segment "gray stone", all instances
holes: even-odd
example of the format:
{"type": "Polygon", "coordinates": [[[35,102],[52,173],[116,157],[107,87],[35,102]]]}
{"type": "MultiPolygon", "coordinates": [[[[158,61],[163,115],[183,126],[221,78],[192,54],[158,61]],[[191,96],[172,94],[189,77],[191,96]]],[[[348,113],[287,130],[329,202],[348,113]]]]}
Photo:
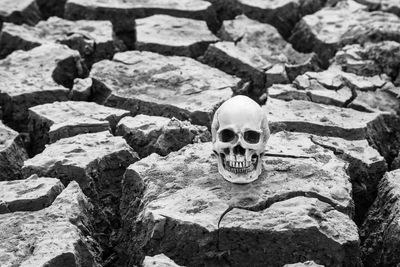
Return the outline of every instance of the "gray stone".
{"type": "Polygon", "coordinates": [[[143,267],[178,267],[181,265],[178,265],[166,256],[163,254],[157,254],[159,255],[151,256],[146,256],[142,264],[143,267]]]}
{"type": "Polygon", "coordinates": [[[186,145],[191,143],[211,141],[211,134],[205,126],[192,125],[189,121],[180,121],[174,118],[171,119],[157,116],[138,115],[134,117],[124,117],[118,124],[116,135],[120,135],[124,137],[129,145],[138,153],[141,158],[145,157],[153,153],[157,153],[164,156],[173,151],[177,151],[186,145]]]}
{"type": "Polygon", "coordinates": [[[154,15],[149,17],[136,20],[136,43],[135,45],[137,50],[155,52],[167,55],[172,55],[192,57],[195,58],[203,55],[210,43],[214,43],[219,40],[207,27],[206,23],[203,21],[184,18],[179,18],[166,15],[154,15]]]}
{"type": "Polygon", "coordinates": [[[269,120],[272,131],[277,131],[284,130],[310,133],[323,136],[340,137],[349,140],[358,140],[365,139],[369,137],[375,123],[379,123],[382,118],[380,113],[371,113],[361,112],[353,109],[343,108],[310,102],[302,100],[283,101],[278,99],[270,98],[267,103],[263,108],[269,120]]]}
{"type": "Polygon", "coordinates": [[[91,220],[90,215],[92,211],[92,207],[85,196],[82,192],[77,183],[71,182],[67,188],[56,198],[52,205],[42,210],[31,212],[17,212],[0,215],[0,237],[2,241],[0,244],[0,265],[5,267],[18,266],[25,267],[38,266],[81,266],[96,267],[100,266],[99,259],[99,253],[101,249],[97,243],[89,236],[87,231],[91,229],[91,220]]]}
{"type": "Polygon", "coordinates": [[[2,3],[0,7],[0,21],[11,22],[18,24],[23,24],[23,23],[31,25],[35,25],[41,18],[41,14],[39,10],[38,6],[35,0],[17,0],[19,1],[11,0],[2,0],[2,3]]]}
{"type": "Polygon", "coordinates": [[[313,261],[305,261],[307,262],[297,263],[290,264],[286,264],[282,267],[324,267],[324,265],[322,265],[318,264],[313,261]]]}
{"type": "Polygon", "coordinates": [[[384,174],[388,169],[385,159],[379,154],[379,152],[370,146],[367,140],[357,140],[349,141],[341,138],[329,137],[313,136],[312,140],[314,143],[333,151],[336,155],[349,163],[347,169],[349,176],[350,174],[353,190],[353,198],[355,202],[355,222],[360,226],[365,218],[366,213],[376,197],[378,183],[384,174]]]}
{"type": "Polygon", "coordinates": [[[23,180],[5,181],[0,182],[0,214],[21,211],[38,211],[51,205],[56,197],[61,193],[64,188],[63,184],[58,179],[43,177],[38,177],[37,175],[33,175],[28,178],[23,180]]]}
{"type": "Polygon", "coordinates": [[[399,221],[400,209],[399,197],[400,195],[400,170],[395,170],[385,174],[379,185],[378,194],[377,198],[370,210],[367,218],[364,224],[362,225],[360,233],[363,241],[361,245],[362,249],[362,255],[364,262],[368,262],[369,266],[388,266],[395,265],[400,261],[399,254],[400,245],[398,237],[400,233],[399,221]]]}
{"type": "Polygon", "coordinates": [[[17,25],[9,23],[4,23],[0,38],[0,57],[4,57],[17,49],[28,50],[45,43],[54,42],[68,45],[72,49],[78,50],[87,63],[91,64],[102,59],[111,59],[115,52],[122,51],[126,49],[122,41],[116,37],[113,31],[111,22],[107,21],[92,21],[86,20],[74,21],[70,21],[55,17],[51,17],[46,21],[42,21],[33,27],[26,25],[17,25]]]}
{"type": "Polygon", "coordinates": [[[36,0],[38,6],[42,15],[42,17],[46,19],[52,16],[63,17],[64,15],[64,9],[66,1],[67,0],[36,0]]]}
{"type": "Polygon", "coordinates": [[[286,83],[298,75],[308,71],[319,69],[315,54],[303,54],[296,51],[290,44],[285,41],[277,30],[273,26],[249,19],[244,15],[239,15],[233,20],[225,21],[218,34],[225,42],[215,44],[210,46],[205,55],[203,60],[208,64],[219,68],[226,72],[236,75],[244,79],[252,81],[253,93],[257,98],[262,94],[265,87],[268,87],[275,83],[286,83]]]}
{"type": "Polygon", "coordinates": [[[87,74],[81,58],[78,52],[70,49],[67,46],[58,44],[47,44],[35,48],[29,51],[17,51],[6,58],[0,61],[0,105],[3,109],[3,119],[12,126],[20,130],[26,130],[28,115],[28,108],[33,106],[56,101],[64,101],[68,99],[69,90],[72,86],[74,78],[81,77],[87,74]]]}
{"type": "Polygon", "coordinates": [[[111,20],[117,31],[133,31],[134,24],[133,20],[158,14],[170,15],[171,16],[188,18],[206,21],[211,30],[217,30],[219,26],[215,11],[209,2],[201,0],[184,0],[180,1],[166,0],[161,1],[155,0],[145,0],[137,2],[130,1],[116,0],[68,0],[65,6],[65,18],[72,20],[83,19],[90,19],[111,20]]]}
{"type": "Polygon", "coordinates": [[[358,44],[348,45],[339,50],[336,54],[333,60],[333,64],[340,66],[343,71],[353,73],[362,76],[370,76],[379,75],[384,73],[395,80],[398,74],[398,70],[400,66],[400,43],[392,41],[384,41],[382,42],[372,43],[368,42],[362,45],[358,44]]]}
{"type": "Polygon", "coordinates": [[[398,15],[396,16],[400,16],[400,3],[396,1],[386,0],[355,0],[360,3],[368,6],[370,10],[380,10],[385,12],[389,12],[398,15]]]}
{"type": "Polygon", "coordinates": [[[218,106],[232,95],[232,90],[236,89],[240,80],[219,70],[200,63],[190,58],[173,56],[164,56],[159,54],[148,52],[131,51],[123,53],[117,53],[112,61],[106,60],[94,64],[90,74],[94,81],[92,87],[93,99],[108,106],[130,110],[132,115],[142,114],[169,117],[174,117],[180,120],[189,120],[194,124],[210,126],[212,115],[218,106]]]}
{"type": "Polygon", "coordinates": [[[91,102],[69,101],[63,102],[55,102],[36,106],[29,109],[29,129],[31,141],[31,145],[30,149],[32,154],[36,154],[41,152],[46,144],[55,142],[60,139],[69,137],[84,133],[92,133],[110,130],[114,132],[117,124],[122,117],[128,115],[129,111],[122,110],[114,108],[107,107],[91,102]]]}
{"type": "Polygon", "coordinates": [[[164,157],[153,154],[130,166],[126,171],[123,182],[124,191],[121,207],[121,213],[125,220],[125,234],[130,235],[127,245],[132,253],[130,265],[137,261],[140,256],[164,253],[178,264],[192,266],[208,265],[219,266],[226,264],[230,266],[258,266],[268,262],[280,265],[296,260],[300,257],[318,260],[322,263],[355,265],[359,260],[358,236],[356,227],[349,217],[353,212],[353,203],[351,199],[351,186],[345,170],[346,163],[336,158],[333,152],[312,143],[308,134],[297,134],[287,132],[271,135],[266,152],[268,153],[264,160],[264,171],[254,183],[243,185],[235,185],[224,180],[218,172],[216,159],[213,155],[211,143],[189,145],[177,152],[173,152],[164,157]]]}
{"type": "Polygon", "coordinates": [[[389,40],[400,41],[400,18],[395,15],[378,11],[372,12],[366,12],[366,7],[351,0],[341,1],[334,7],[326,7],[315,13],[302,18],[293,31],[290,41],[298,51],[310,52],[313,51],[317,53],[327,67],[330,58],[332,58],[338,49],[348,44],[362,44],[371,41],[375,42],[389,40]]]}
{"type": "Polygon", "coordinates": [[[15,131],[5,125],[0,121],[0,181],[5,181],[10,180],[21,179],[22,177],[21,169],[23,165],[24,160],[28,159],[28,156],[25,150],[23,142],[20,135],[15,131]]]}
{"type": "Polygon", "coordinates": [[[314,0],[307,1],[295,0],[238,0],[241,8],[248,17],[262,22],[270,24],[276,27],[284,37],[288,37],[290,34],[292,29],[296,23],[303,15],[313,13],[323,7],[326,1],[314,0]]]}
{"type": "MultiPolygon", "coordinates": [[[[110,221],[111,225],[117,226],[119,222],[119,200],[121,193],[121,182],[122,176],[127,166],[139,159],[137,155],[122,137],[115,137],[108,132],[101,132],[97,133],[82,134],[67,138],[61,139],[54,143],[47,146],[43,152],[24,162],[23,171],[25,177],[35,174],[47,177],[54,177],[60,179],[65,185],[74,180],[78,182],[84,193],[96,202],[96,208],[106,215],[98,215],[98,220],[110,221]]],[[[109,225],[106,224],[102,226],[108,229],[109,225]]],[[[105,234],[109,230],[103,230],[105,234]]]]}

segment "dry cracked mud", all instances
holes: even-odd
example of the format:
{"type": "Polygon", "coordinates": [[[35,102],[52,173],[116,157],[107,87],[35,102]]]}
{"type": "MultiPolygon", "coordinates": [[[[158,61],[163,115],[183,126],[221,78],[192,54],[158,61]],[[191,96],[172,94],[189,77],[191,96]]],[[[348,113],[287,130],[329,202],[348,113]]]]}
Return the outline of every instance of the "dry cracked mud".
{"type": "Polygon", "coordinates": [[[328,266],[399,266],[400,228],[398,224],[400,208],[400,4],[387,0],[222,0],[128,0],[3,0],[0,5],[0,267],[44,267],[213,266],[328,266]],[[268,120],[271,133],[262,158],[263,171],[256,181],[244,185],[229,183],[219,174],[210,129],[214,113],[222,103],[237,94],[248,95],[259,103],[268,120]]]}

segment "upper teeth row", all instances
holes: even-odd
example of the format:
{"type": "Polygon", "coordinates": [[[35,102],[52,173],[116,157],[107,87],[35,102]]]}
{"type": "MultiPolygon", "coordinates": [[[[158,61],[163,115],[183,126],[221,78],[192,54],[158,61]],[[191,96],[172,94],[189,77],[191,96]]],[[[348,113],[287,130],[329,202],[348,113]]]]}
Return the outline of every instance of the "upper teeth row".
{"type": "Polygon", "coordinates": [[[251,161],[227,161],[227,165],[230,167],[238,168],[249,167],[250,167],[251,161]]]}

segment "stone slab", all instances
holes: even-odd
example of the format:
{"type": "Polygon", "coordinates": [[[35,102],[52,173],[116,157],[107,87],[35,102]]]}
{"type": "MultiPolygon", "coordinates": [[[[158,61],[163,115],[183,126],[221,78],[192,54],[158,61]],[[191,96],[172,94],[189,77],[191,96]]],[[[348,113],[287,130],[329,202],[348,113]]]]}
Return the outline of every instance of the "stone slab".
{"type": "Polygon", "coordinates": [[[68,0],[65,6],[65,18],[72,20],[83,19],[90,19],[111,20],[118,31],[126,31],[133,30],[134,24],[132,24],[132,19],[137,19],[154,15],[159,14],[202,20],[206,21],[210,28],[216,31],[219,26],[215,11],[209,2],[200,0],[186,0],[182,1],[170,0],[150,0],[134,1],[112,0],[68,0]]]}
{"type": "Polygon", "coordinates": [[[27,153],[24,147],[22,139],[18,132],[15,131],[5,125],[0,121],[0,181],[14,180],[22,178],[21,170],[23,163],[28,157],[27,153]]]}
{"type": "Polygon", "coordinates": [[[217,42],[219,39],[208,29],[207,25],[204,21],[174,17],[166,15],[154,15],[152,16],[136,20],[136,42],[135,46],[137,50],[155,52],[162,54],[169,55],[184,56],[196,58],[204,54],[209,44],[217,42]]]}
{"type": "Polygon", "coordinates": [[[359,261],[357,228],[349,217],[353,211],[349,178],[345,172],[345,162],[336,158],[332,152],[312,143],[308,135],[285,132],[272,135],[266,151],[275,155],[267,154],[264,160],[264,170],[259,179],[253,183],[245,185],[235,185],[224,180],[218,172],[216,159],[212,154],[212,147],[211,143],[189,145],[177,152],[173,152],[164,158],[154,154],[130,166],[126,171],[123,182],[124,192],[122,199],[121,212],[125,219],[125,233],[137,233],[131,235],[127,245],[132,253],[130,264],[134,263],[140,254],[133,255],[133,251],[155,254],[164,253],[178,264],[192,266],[208,265],[255,266],[271,262],[282,265],[290,261],[295,262],[299,255],[308,259],[314,259],[329,264],[355,263],[359,261]],[[217,224],[221,218],[220,229],[217,224]],[[136,224],[131,223],[136,217],[136,224]],[[128,207],[135,207],[135,211],[128,207]]]}
{"type": "Polygon", "coordinates": [[[400,4],[398,1],[384,0],[356,0],[360,3],[368,6],[370,10],[380,10],[385,12],[389,12],[398,15],[396,16],[400,16],[400,4]]]}
{"type": "Polygon", "coordinates": [[[71,182],[68,186],[55,200],[52,205],[39,211],[29,212],[17,212],[0,215],[0,237],[2,241],[0,244],[0,265],[5,267],[18,266],[24,267],[37,266],[83,266],[94,267],[100,266],[98,253],[102,250],[97,243],[82,229],[91,229],[91,220],[90,215],[92,207],[76,182],[71,182]]]}
{"type": "Polygon", "coordinates": [[[38,211],[51,205],[56,197],[61,193],[64,188],[63,184],[58,179],[43,177],[38,177],[37,175],[33,175],[24,180],[4,181],[0,182],[0,214],[9,213],[19,211],[38,211]]]}
{"type": "Polygon", "coordinates": [[[90,76],[94,81],[92,88],[93,95],[92,99],[99,103],[103,103],[107,106],[130,110],[132,115],[142,114],[169,117],[174,117],[180,120],[189,120],[194,124],[210,126],[213,112],[222,102],[228,99],[239,84],[240,80],[219,70],[200,63],[190,58],[173,56],[165,56],[149,52],[130,51],[123,53],[117,53],[112,61],[106,60],[94,64],[90,76]]]}
{"type": "Polygon", "coordinates": [[[166,256],[163,254],[157,254],[159,255],[151,256],[146,256],[142,264],[143,267],[178,267],[181,265],[178,265],[166,256]]]}
{"type": "Polygon", "coordinates": [[[100,132],[109,130],[114,132],[117,124],[121,118],[128,115],[129,111],[103,106],[92,102],[74,101],[66,101],[62,102],[55,102],[36,106],[29,109],[29,129],[31,141],[31,145],[30,150],[33,155],[41,152],[46,144],[53,143],[59,139],[74,136],[83,133],[89,133],[100,132]]]}
{"type": "Polygon", "coordinates": [[[17,1],[11,0],[3,0],[0,9],[0,21],[11,22],[18,24],[24,24],[34,25],[41,20],[41,14],[38,6],[36,0],[21,0],[17,1]]]}
{"type": "Polygon", "coordinates": [[[374,122],[379,120],[381,113],[373,113],[361,112],[353,109],[324,105],[302,100],[283,101],[278,99],[270,98],[267,103],[263,108],[266,113],[269,120],[272,131],[278,131],[283,130],[301,132],[305,132],[324,136],[339,137],[349,140],[357,140],[366,139],[369,135],[368,131],[372,127],[374,122]]]}
{"type": "Polygon", "coordinates": [[[91,64],[102,59],[111,59],[116,52],[124,51],[126,48],[122,41],[114,35],[111,22],[107,21],[92,21],[88,20],[70,21],[55,17],[51,17],[46,21],[42,21],[33,27],[28,25],[17,25],[10,23],[4,23],[0,37],[0,58],[6,56],[12,52],[19,49],[28,50],[45,43],[59,43],[68,45],[71,49],[78,50],[80,54],[86,61],[86,63],[91,64]]]}
{"type": "Polygon", "coordinates": [[[116,229],[119,224],[119,201],[121,193],[121,181],[123,173],[128,165],[138,160],[137,154],[133,150],[125,141],[122,137],[115,137],[108,132],[82,134],[67,138],[61,139],[47,146],[43,152],[24,162],[23,171],[25,178],[35,173],[41,176],[59,178],[65,186],[71,181],[76,181],[82,189],[84,193],[96,203],[96,209],[99,214],[97,220],[102,227],[99,231],[104,231],[105,237],[110,233],[110,223],[116,229]]]}
{"type": "Polygon", "coordinates": [[[400,205],[399,201],[400,187],[400,170],[395,170],[385,174],[379,185],[378,194],[377,198],[370,210],[367,218],[364,224],[362,225],[360,233],[362,240],[362,256],[364,261],[369,263],[372,266],[388,266],[397,264],[399,261],[399,250],[400,246],[398,238],[400,229],[399,222],[399,214],[400,205]]]}
{"type": "Polygon", "coordinates": [[[163,117],[142,115],[138,115],[134,117],[124,117],[118,124],[116,131],[116,135],[123,136],[129,145],[138,153],[141,158],[145,157],[153,153],[157,153],[164,156],[173,151],[177,151],[186,145],[191,143],[211,141],[211,134],[205,126],[192,125],[189,121],[180,121],[174,118],[171,119],[163,117]]]}
{"type": "Polygon", "coordinates": [[[56,101],[66,101],[68,98],[69,90],[72,86],[74,78],[85,76],[87,73],[86,68],[78,52],[70,49],[67,46],[58,44],[47,44],[35,48],[29,51],[17,51],[6,58],[0,61],[0,105],[3,109],[3,120],[19,130],[26,130],[28,112],[28,108],[33,106],[56,101]]]}
{"type": "Polygon", "coordinates": [[[313,261],[307,261],[305,262],[289,264],[286,264],[282,267],[324,267],[324,265],[322,265],[318,264],[313,261]]]}
{"type": "Polygon", "coordinates": [[[238,0],[240,7],[246,15],[250,18],[257,20],[261,22],[270,24],[276,27],[284,37],[288,37],[297,21],[303,16],[315,12],[324,6],[323,1],[313,0],[309,1],[289,0],[249,0],[238,0]]]}
{"type": "Polygon", "coordinates": [[[366,7],[351,0],[341,1],[334,7],[326,7],[313,14],[303,17],[296,26],[289,41],[300,51],[308,52],[313,51],[317,53],[327,67],[330,58],[332,58],[337,50],[344,45],[357,43],[362,44],[371,41],[375,42],[389,40],[400,41],[400,18],[393,14],[378,11],[372,12],[367,12],[366,7]]]}

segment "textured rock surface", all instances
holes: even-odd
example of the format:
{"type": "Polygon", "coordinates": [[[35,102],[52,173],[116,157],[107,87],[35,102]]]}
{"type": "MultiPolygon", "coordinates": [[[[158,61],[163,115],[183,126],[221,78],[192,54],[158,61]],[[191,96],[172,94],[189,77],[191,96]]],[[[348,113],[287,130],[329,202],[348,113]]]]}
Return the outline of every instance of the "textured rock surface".
{"type": "Polygon", "coordinates": [[[38,177],[37,175],[33,175],[28,178],[23,180],[7,181],[0,182],[0,214],[21,211],[37,211],[50,206],[54,200],[61,192],[64,188],[63,184],[58,179],[43,177],[38,177]]]}
{"type": "Polygon", "coordinates": [[[192,59],[184,57],[170,57],[148,52],[131,51],[133,52],[117,53],[112,61],[104,60],[93,65],[90,75],[95,81],[92,87],[93,99],[108,106],[130,110],[132,115],[141,114],[172,117],[182,120],[189,119],[192,123],[202,125],[210,125],[213,112],[221,102],[226,100],[232,95],[232,91],[236,88],[240,80],[219,70],[200,63],[192,59]]]}
{"type": "Polygon", "coordinates": [[[122,41],[115,37],[113,31],[111,22],[107,21],[92,21],[86,20],[74,21],[70,21],[55,17],[51,17],[46,21],[42,21],[33,27],[26,25],[17,25],[10,23],[4,23],[0,38],[0,58],[6,56],[17,49],[28,50],[45,43],[54,42],[68,45],[72,49],[78,50],[87,63],[91,64],[102,59],[111,59],[115,52],[123,51],[125,47],[122,41]]]}
{"type": "Polygon", "coordinates": [[[41,18],[41,14],[39,10],[38,6],[35,0],[21,0],[17,1],[11,0],[3,0],[0,6],[0,21],[11,22],[18,24],[21,24],[25,23],[31,25],[36,24],[41,18]]]}
{"type": "Polygon", "coordinates": [[[320,104],[302,100],[284,101],[277,99],[271,98],[263,108],[269,119],[272,131],[286,130],[290,131],[305,132],[324,136],[339,137],[350,140],[355,140],[366,139],[368,136],[368,128],[372,126],[371,124],[379,118],[379,113],[368,113],[357,111],[352,109],[342,108],[320,104]]]}
{"type": "Polygon", "coordinates": [[[76,182],[71,182],[67,188],[58,196],[51,206],[39,211],[31,212],[18,212],[0,215],[0,237],[2,241],[0,244],[0,262],[1,266],[19,266],[23,267],[36,266],[100,266],[97,255],[101,249],[92,239],[88,234],[91,229],[91,220],[90,215],[92,208],[76,182]]]}
{"type": "Polygon", "coordinates": [[[392,14],[378,11],[372,12],[366,12],[366,7],[351,0],[340,1],[335,7],[327,7],[322,9],[314,14],[305,16],[301,20],[296,26],[290,39],[296,49],[307,52],[312,51],[316,52],[327,65],[329,59],[334,56],[335,52],[341,47],[347,44],[359,43],[361,44],[370,41],[374,42],[387,40],[400,41],[400,18],[392,14]]]}
{"type": "Polygon", "coordinates": [[[313,261],[305,261],[307,262],[299,263],[287,264],[282,267],[321,267],[325,266],[323,265],[318,264],[313,261]]]}
{"type": "Polygon", "coordinates": [[[400,16],[400,4],[398,1],[384,0],[356,0],[360,3],[368,6],[370,10],[380,10],[385,12],[389,12],[397,15],[400,16]]]}
{"type": "Polygon", "coordinates": [[[284,40],[279,33],[273,26],[252,20],[243,15],[239,15],[234,20],[224,21],[218,35],[225,41],[210,45],[204,56],[203,61],[210,65],[217,67],[228,73],[236,75],[244,79],[252,81],[252,87],[249,93],[256,98],[262,94],[266,86],[270,86],[274,83],[287,83],[289,79],[293,79],[298,75],[310,70],[318,70],[318,63],[315,54],[303,54],[294,50],[291,45],[284,40]]]}
{"type": "Polygon", "coordinates": [[[107,107],[89,102],[69,101],[57,102],[36,106],[29,109],[29,128],[31,140],[31,149],[32,154],[36,154],[40,152],[44,149],[45,144],[52,143],[60,139],[77,135],[83,133],[89,133],[100,132],[109,130],[114,131],[119,120],[124,116],[128,115],[129,111],[107,107]]]}
{"type": "Polygon", "coordinates": [[[150,256],[146,256],[142,264],[143,267],[156,267],[154,266],[161,267],[179,267],[179,265],[178,265],[166,256],[163,254],[159,254],[151,257],[150,256]]]}
{"type": "Polygon", "coordinates": [[[22,177],[21,169],[24,161],[28,158],[28,156],[23,145],[22,139],[18,133],[5,125],[0,121],[0,181],[5,181],[10,180],[21,179],[22,177]]]}
{"type": "Polygon", "coordinates": [[[164,156],[173,151],[177,151],[186,145],[191,143],[211,141],[211,134],[205,126],[199,126],[190,124],[188,121],[180,121],[174,118],[172,119],[156,116],[138,115],[134,117],[124,117],[119,123],[116,131],[116,135],[120,135],[124,137],[129,145],[139,154],[141,158],[145,157],[153,153],[157,153],[164,156]]]}
{"type": "Polygon", "coordinates": [[[81,77],[86,74],[85,67],[82,62],[78,52],[70,49],[67,46],[58,44],[47,44],[35,48],[29,51],[18,51],[6,58],[0,61],[0,105],[3,109],[3,119],[11,124],[11,126],[24,130],[26,127],[28,112],[28,108],[41,104],[67,100],[69,91],[67,87],[72,87],[74,78],[81,77]]]}
{"type": "Polygon", "coordinates": [[[279,30],[283,36],[287,37],[290,35],[291,31],[295,24],[303,15],[315,12],[316,11],[323,7],[325,1],[313,0],[308,1],[292,0],[274,0],[270,1],[260,0],[238,0],[241,8],[248,17],[262,22],[271,24],[279,30]]]}
{"type": "Polygon", "coordinates": [[[216,42],[219,40],[207,27],[206,23],[202,21],[184,18],[179,18],[166,15],[156,15],[136,20],[136,50],[156,52],[167,55],[187,56],[195,58],[199,56],[203,55],[209,44],[216,42]]]}
{"type": "MultiPolygon", "coordinates": [[[[132,219],[137,218],[134,228],[136,235],[129,237],[131,255],[137,248],[151,255],[164,253],[179,265],[199,266],[203,264],[238,266],[253,266],[267,262],[283,265],[288,262],[297,262],[298,257],[318,260],[328,265],[343,264],[354,264],[358,263],[358,238],[356,226],[346,214],[352,215],[353,211],[349,178],[345,172],[345,162],[336,158],[332,152],[312,143],[307,134],[297,134],[285,132],[271,136],[267,152],[279,155],[265,157],[264,166],[265,170],[255,183],[244,185],[234,185],[222,179],[217,169],[217,160],[212,155],[211,143],[190,145],[163,158],[154,154],[132,165],[128,168],[123,180],[124,190],[121,207],[121,212],[125,219],[127,230],[132,226],[132,219]],[[238,207],[224,215],[228,207],[238,207]],[[142,196],[142,203],[138,209],[137,202],[142,196]],[[221,228],[218,229],[218,222],[222,215],[221,228]]],[[[133,255],[130,264],[137,260],[137,255],[133,255]]]]}
{"type": "Polygon", "coordinates": [[[400,194],[400,170],[395,170],[386,174],[379,184],[378,195],[376,200],[370,210],[366,221],[361,228],[362,248],[362,252],[363,260],[369,264],[369,266],[388,266],[397,264],[400,261],[399,254],[400,243],[398,238],[400,233],[399,218],[400,212],[399,214],[400,204],[399,200],[400,194]]]}
{"type": "Polygon", "coordinates": [[[385,159],[380,155],[378,151],[371,147],[366,140],[357,140],[349,141],[341,138],[329,137],[313,136],[312,139],[313,142],[334,152],[336,156],[341,158],[349,163],[347,170],[351,178],[353,193],[353,199],[355,202],[355,221],[359,226],[363,221],[368,209],[375,199],[377,191],[377,187],[380,180],[388,168],[385,159]]]}
{"type": "Polygon", "coordinates": [[[54,177],[59,178],[65,185],[72,180],[77,181],[85,194],[93,198],[98,198],[102,200],[104,205],[110,202],[117,201],[120,194],[120,180],[125,168],[137,159],[136,153],[127,144],[123,138],[113,136],[107,132],[84,134],[62,139],[50,145],[40,154],[24,162],[23,170],[25,177],[29,176],[35,173],[41,176],[54,177]]]}
{"type": "Polygon", "coordinates": [[[363,76],[371,76],[385,74],[392,78],[393,82],[399,74],[400,60],[400,43],[392,41],[382,41],[384,42],[371,43],[369,42],[362,45],[358,44],[348,45],[344,47],[336,53],[333,64],[340,66],[343,71],[352,73],[363,76]]]}
{"type": "Polygon", "coordinates": [[[210,3],[200,0],[186,0],[182,1],[170,0],[164,0],[160,1],[154,0],[133,1],[113,0],[68,0],[65,7],[65,17],[72,20],[81,19],[98,19],[111,20],[118,31],[128,31],[133,29],[132,19],[146,17],[158,14],[162,14],[201,20],[205,20],[211,29],[218,29],[218,24],[215,12],[210,3]]]}

